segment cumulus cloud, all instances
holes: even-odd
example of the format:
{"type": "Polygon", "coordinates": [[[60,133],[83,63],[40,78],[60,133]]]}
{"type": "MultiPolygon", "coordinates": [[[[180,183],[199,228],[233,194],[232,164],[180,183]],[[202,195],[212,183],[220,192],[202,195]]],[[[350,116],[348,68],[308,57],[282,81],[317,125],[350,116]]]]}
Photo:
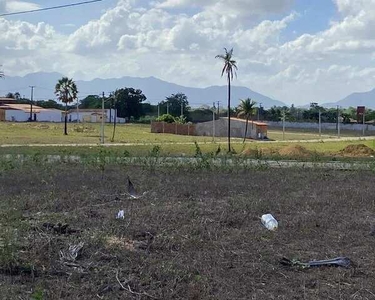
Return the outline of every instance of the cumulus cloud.
{"type": "Polygon", "coordinates": [[[223,14],[239,13],[254,14],[262,14],[277,13],[285,11],[295,0],[280,0],[276,1],[272,0],[234,0],[230,1],[224,0],[165,0],[165,1],[157,3],[156,6],[162,8],[169,8],[190,7],[192,6],[206,8],[217,10],[223,14]]]}
{"type": "Polygon", "coordinates": [[[8,13],[24,11],[37,9],[41,7],[37,4],[32,2],[21,1],[11,0],[0,0],[0,13],[8,13]]]}
{"type": "MultiPolygon", "coordinates": [[[[374,88],[375,68],[371,67],[375,59],[375,40],[371,29],[375,27],[375,0],[333,0],[341,17],[320,32],[305,34],[289,39],[283,33],[298,18],[303,18],[298,13],[289,11],[293,0],[235,0],[230,2],[221,0],[165,0],[150,6],[140,7],[135,0],[120,0],[115,7],[107,10],[96,20],[92,20],[69,35],[58,34],[50,25],[44,23],[32,24],[25,22],[0,19],[1,58],[7,73],[22,74],[26,72],[42,70],[62,72],[69,75],[78,75],[85,79],[96,77],[141,76],[153,76],[184,85],[203,86],[226,83],[220,78],[221,62],[213,58],[225,48],[234,47],[234,54],[239,66],[237,85],[244,85],[278,99],[298,104],[313,101],[319,102],[337,100],[354,91],[374,88]],[[196,7],[193,13],[181,13],[183,7],[196,7]],[[247,22],[258,18],[240,18],[248,15],[263,16],[257,21],[247,22]],[[272,18],[268,18],[268,14],[278,14],[272,18]]],[[[0,0],[0,8],[6,8],[4,0],[0,0]]]]}

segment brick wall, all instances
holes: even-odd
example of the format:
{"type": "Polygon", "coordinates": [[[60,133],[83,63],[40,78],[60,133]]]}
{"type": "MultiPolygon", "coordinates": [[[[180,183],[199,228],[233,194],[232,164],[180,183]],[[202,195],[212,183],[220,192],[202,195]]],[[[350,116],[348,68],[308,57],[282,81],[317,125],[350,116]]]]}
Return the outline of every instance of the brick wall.
{"type": "Polygon", "coordinates": [[[152,122],[151,125],[151,133],[165,133],[183,135],[195,135],[195,125],[191,124],[180,124],[174,123],[156,122],[152,122]]]}

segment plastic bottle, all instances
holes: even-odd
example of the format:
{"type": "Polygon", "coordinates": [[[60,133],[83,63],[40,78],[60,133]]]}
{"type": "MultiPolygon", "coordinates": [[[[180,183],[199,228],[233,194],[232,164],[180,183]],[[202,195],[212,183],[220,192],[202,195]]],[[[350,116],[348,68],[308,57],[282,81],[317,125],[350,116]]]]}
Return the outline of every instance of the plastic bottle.
{"type": "Polygon", "coordinates": [[[273,231],[277,229],[278,227],[278,223],[276,219],[271,215],[273,214],[263,214],[261,218],[262,224],[269,230],[273,231]]]}

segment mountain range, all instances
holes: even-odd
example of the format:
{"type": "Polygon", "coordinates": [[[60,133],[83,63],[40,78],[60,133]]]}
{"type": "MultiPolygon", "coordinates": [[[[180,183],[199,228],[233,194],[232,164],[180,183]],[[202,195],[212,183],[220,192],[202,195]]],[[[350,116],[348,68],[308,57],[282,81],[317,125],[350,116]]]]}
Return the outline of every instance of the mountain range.
{"type": "Polygon", "coordinates": [[[352,107],[363,106],[374,109],[375,107],[375,89],[372,90],[367,92],[359,92],[353,93],[341,100],[337,102],[333,103],[327,103],[322,106],[329,108],[334,108],[338,105],[343,108],[346,108],[352,106],[352,107]]]}
{"type": "MultiPolygon", "coordinates": [[[[133,77],[120,77],[122,78],[102,79],[97,78],[90,81],[77,80],[76,82],[79,92],[80,100],[88,95],[101,95],[103,91],[108,95],[110,91],[114,91],[119,88],[130,87],[141,89],[146,96],[148,101],[153,104],[156,104],[172,94],[183,93],[187,96],[189,102],[192,107],[198,107],[204,105],[210,105],[214,102],[220,101],[221,105],[227,104],[227,88],[225,85],[221,86],[212,86],[205,88],[199,88],[187,87],[168,82],[152,77],[143,78],[133,77]]],[[[34,100],[40,100],[55,99],[54,91],[54,87],[57,82],[64,75],[57,73],[50,73],[40,72],[26,75],[23,77],[6,77],[0,81],[0,95],[4,95],[10,92],[19,92],[21,96],[30,97],[30,86],[35,86],[34,93],[34,100]]],[[[254,100],[258,103],[262,103],[263,107],[268,108],[274,106],[282,106],[286,104],[256,92],[246,87],[236,86],[232,86],[232,105],[236,107],[239,103],[239,99],[250,98],[254,100]]]]}
{"type": "MultiPolygon", "coordinates": [[[[183,93],[187,95],[189,103],[193,107],[198,107],[203,105],[207,105],[211,106],[213,102],[220,101],[221,106],[225,106],[227,102],[227,86],[211,86],[204,88],[198,88],[182,86],[152,77],[141,78],[125,76],[120,78],[102,79],[97,78],[90,81],[76,80],[79,92],[79,98],[82,99],[89,95],[101,95],[103,91],[107,94],[119,88],[130,87],[141,89],[146,96],[149,103],[156,104],[172,94],[183,93]]],[[[26,75],[22,77],[16,76],[15,77],[7,76],[0,80],[0,95],[4,95],[10,92],[19,92],[21,96],[30,97],[30,86],[35,86],[34,93],[34,100],[40,100],[55,99],[54,90],[55,83],[64,75],[54,72],[50,73],[40,72],[26,75]]],[[[249,97],[266,108],[274,106],[285,106],[283,102],[261,94],[254,91],[249,88],[241,86],[232,86],[232,106],[237,106],[240,100],[249,97]]],[[[351,94],[340,101],[322,104],[323,107],[331,108],[338,105],[344,108],[351,106],[365,106],[369,108],[375,109],[375,89],[368,92],[359,92],[351,94]]],[[[298,107],[308,108],[309,104],[298,107]]]]}

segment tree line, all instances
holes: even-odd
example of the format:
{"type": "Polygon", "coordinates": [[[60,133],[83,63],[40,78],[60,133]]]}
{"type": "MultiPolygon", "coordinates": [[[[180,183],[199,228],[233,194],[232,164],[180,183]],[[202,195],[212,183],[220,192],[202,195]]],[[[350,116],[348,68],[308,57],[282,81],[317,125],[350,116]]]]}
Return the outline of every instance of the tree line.
{"type": "MultiPolygon", "coordinates": [[[[121,118],[126,118],[130,121],[147,123],[156,118],[158,115],[169,114],[174,117],[181,117],[181,110],[187,121],[196,122],[202,122],[212,120],[212,111],[219,112],[215,117],[226,117],[229,109],[221,107],[220,109],[211,105],[203,105],[197,108],[192,108],[189,103],[188,98],[185,94],[181,93],[172,94],[159,102],[159,104],[151,104],[146,102],[147,98],[141,90],[127,87],[118,90],[105,97],[105,108],[117,109],[117,116],[121,118]]],[[[320,113],[322,122],[331,123],[336,123],[338,114],[337,108],[325,108],[315,103],[311,103],[309,107],[305,108],[296,107],[292,104],[291,106],[274,106],[268,109],[261,106],[255,106],[255,102],[250,120],[271,121],[281,121],[285,115],[285,121],[296,122],[318,122],[320,113]]],[[[84,109],[100,109],[102,106],[102,97],[98,95],[90,95],[79,101],[79,108],[84,109]]],[[[343,123],[363,122],[357,119],[357,109],[353,107],[340,109],[339,114],[343,123]]],[[[54,100],[51,99],[47,100],[36,100],[32,104],[45,108],[50,108],[64,110],[66,105],[54,100]]],[[[5,97],[14,98],[18,104],[31,104],[30,99],[20,97],[20,93],[8,93],[5,97]]],[[[241,113],[239,116],[241,101],[239,107],[230,107],[230,113],[231,117],[247,117],[241,113]]],[[[375,110],[370,109],[366,109],[365,122],[375,120],[375,110]]],[[[76,109],[76,104],[67,104],[68,109],[76,109]]]]}

